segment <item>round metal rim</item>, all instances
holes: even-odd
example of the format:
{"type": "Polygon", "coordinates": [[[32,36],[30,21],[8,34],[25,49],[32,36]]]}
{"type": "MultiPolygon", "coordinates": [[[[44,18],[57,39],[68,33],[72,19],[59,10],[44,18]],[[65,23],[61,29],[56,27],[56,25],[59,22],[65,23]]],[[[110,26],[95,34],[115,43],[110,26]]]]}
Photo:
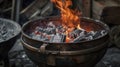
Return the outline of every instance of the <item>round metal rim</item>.
{"type": "Polygon", "coordinates": [[[12,36],[9,38],[5,40],[0,42],[1,43],[5,42],[11,39],[12,38],[16,37],[21,31],[21,26],[17,23],[13,21],[8,19],[0,18],[0,20],[5,21],[11,23],[15,26],[16,26],[16,29],[17,31],[14,36],[12,36]]]}
{"type": "MultiPolygon", "coordinates": [[[[75,55],[82,54],[86,54],[97,51],[101,49],[106,47],[107,49],[107,45],[108,41],[107,41],[102,44],[92,48],[82,50],[74,51],[53,51],[47,50],[46,49],[45,54],[49,54],[60,55],[75,55]]],[[[21,36],[21,41],[23,45],[24,46],[28,49],[33,51],[40,52],[40,49],[37,48],[29,45],[23,41],[22,37],[21,36]]]]}

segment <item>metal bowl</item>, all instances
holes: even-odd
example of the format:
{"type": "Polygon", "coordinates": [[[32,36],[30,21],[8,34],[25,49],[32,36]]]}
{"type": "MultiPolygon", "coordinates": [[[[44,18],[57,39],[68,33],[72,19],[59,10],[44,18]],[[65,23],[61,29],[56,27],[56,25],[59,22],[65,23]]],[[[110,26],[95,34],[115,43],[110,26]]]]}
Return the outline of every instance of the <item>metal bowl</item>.
{"type": "Polygon", "coordinates": [[[0,19],[0,60],[4,60],[4,57],[5,59],[8,55],[9,50],[11,49],[15,42],[17,38],[20,33],[21,29],[20,25],[13,21],[7,19],[1,18],[0,19]]]}
{"type": "MultiPolygon", "coordinates": [[[[104,55],[104,54],[106,51],[108,44],[109,39],[108,39],[109,37],[108,32],[109,34],[109,29],[107,25],[97,20],[95,20],[88,18],[81,18],[82,21],[86,23],[87,23],[88,27],[90,26],[88,25],[92,25],[93,26],[92,30],[99,30],[103,29],[107,31],[107,33],[103,36],[99,38],[94,39],[89,41],[83,41],[76,43],[54,43],[42,41],[37,40],[30,37],[29,34],[32,30],[34,30],[35,27],[41,23],[37,21],[42,21],[46,20],[48,21],[52,19],[55,19],[56,21],[56,17],[47,17],[49,18],[44,18],[31,21],[23,25],[22,30],[22,35],[21,40],[27,55],[28,55],[29,58],[38,65],[40,66],[44,65],[42,66],[46,65],[46,67],[50,67],[48,66],[55,67],[59,67],[64,66],[71,67],[75,66],[75,67],[79,66],[84,67],[93,67],[104,55]]],[[[83,25],[84,29],[86,28],[83,25]]]]}

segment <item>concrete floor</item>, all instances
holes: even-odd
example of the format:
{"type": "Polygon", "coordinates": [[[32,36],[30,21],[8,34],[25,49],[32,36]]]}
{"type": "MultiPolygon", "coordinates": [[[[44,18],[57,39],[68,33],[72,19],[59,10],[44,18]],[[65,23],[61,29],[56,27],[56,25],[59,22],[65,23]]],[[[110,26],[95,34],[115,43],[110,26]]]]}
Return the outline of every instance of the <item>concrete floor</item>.
{"type": "Polygon", "coordinates": [[[10,52],[19,51],[23,50],[23,47],[21,43],[20,44],[20,39],[18,39],[15,44],[11,49],[10,52]]]}

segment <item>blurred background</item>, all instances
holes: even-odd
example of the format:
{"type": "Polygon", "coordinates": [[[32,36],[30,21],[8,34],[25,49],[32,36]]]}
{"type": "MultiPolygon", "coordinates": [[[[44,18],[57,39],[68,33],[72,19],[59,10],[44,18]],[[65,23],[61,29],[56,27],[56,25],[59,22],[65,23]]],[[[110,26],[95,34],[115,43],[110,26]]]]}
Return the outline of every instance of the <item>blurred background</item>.
{"type": "MultiPolygon", "coordinates": [[[[107,24],[110,28],[110,34],[109,32],[110,38],[109,48],[108,50],[104,57],[96,66],[97,67],[120,67],[120,0],[72,0],[73,4],[72,9],[78,8],[77,9],[82,12],[82,16],[85,17],[89,17],[93,19],[100,20],[107,24]]],[[[60,11],[55,7],[53,3],[50,2],[50,0],[0,0],[0,18],[3,18],[12,20],[19,24],[21,26],[28,21],[39,18],[39,17],[43,17],[52,16],[60,15],[60,11]]],[[[36,65],[31,61],[29,59],[25,53],[19,39],[20,35],[19,35],[12,48],[8,53],[7,56],[8,54],[7,58],[1,60],[0,63],[0,67],[9,67],[7,66],[14,67],[37,67],[37,65],[36,65]]]]}

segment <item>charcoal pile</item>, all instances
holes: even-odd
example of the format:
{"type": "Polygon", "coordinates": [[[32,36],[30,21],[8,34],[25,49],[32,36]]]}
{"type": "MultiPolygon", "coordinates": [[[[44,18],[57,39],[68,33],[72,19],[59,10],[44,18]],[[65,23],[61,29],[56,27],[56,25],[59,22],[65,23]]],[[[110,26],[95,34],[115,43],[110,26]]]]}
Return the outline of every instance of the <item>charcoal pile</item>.
{"type": "Polygon", "coordinates": [[[51,21],[49,22],[48,23],[44,25],[44,23],[36,27],[35,29],[30,35],[32,38],[37,40],[50,42],[59,43],[61,42],[72,43],[72,42],[77,43],[83,41],[87,41],[96,39],[101,37],[106,34],[107,34],[107,31],[106,30],[102,30],[94,31],[93,30],[89,31],[86,30],[78,27],[79,28],[75,27],[77,28],[72,28],[66,27],[61,24],[55,24],[55,23],[51,21]]]}
{"type": "Polygon", "coordinates": [[[14,28],[13,30],[11,26],[14,26],[12,24],[8,24],[0,21],[0,42],[2,42],[9,39],[15,35],[14,28]]]}

